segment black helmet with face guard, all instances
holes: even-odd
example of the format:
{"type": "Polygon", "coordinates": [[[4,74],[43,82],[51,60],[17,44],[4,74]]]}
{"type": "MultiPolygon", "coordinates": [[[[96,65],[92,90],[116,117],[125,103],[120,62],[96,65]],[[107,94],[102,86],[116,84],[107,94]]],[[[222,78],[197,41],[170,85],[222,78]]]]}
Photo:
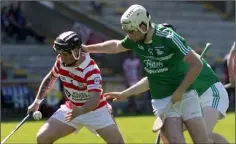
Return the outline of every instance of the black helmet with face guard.
{"type": "Polygon", "coordinates": [[[79,56],[76,57],[74,53],[74,49],[77,48],[78,48],[80,53],[81,49],[81,46],[82,42],[81,37],[78,33],[71,31],[66,31],[68,32],[64,32],[58,36],[54,42],[53,48],[57,51],[60,52],[67,52],[73,55],[73,56],[77,61],[79,58],[79,56]]]}

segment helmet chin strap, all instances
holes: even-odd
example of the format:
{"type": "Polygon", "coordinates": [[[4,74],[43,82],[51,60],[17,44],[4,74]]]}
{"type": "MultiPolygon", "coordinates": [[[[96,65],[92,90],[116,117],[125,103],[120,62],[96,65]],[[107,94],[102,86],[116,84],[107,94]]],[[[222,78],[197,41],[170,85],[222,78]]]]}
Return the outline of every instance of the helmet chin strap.
{"type": "Polygon", "coordinates": [[[147,34],[149,30],[149,24],[146,25],[147,29],[145,32],[139,27],[138,29],[143,35],[144,33],[144,37],[142,41],[141,39],[142,43],[145,43],[145,40],[147,36],[147,34]]]}
{"type": "Polygon", "coordinates": [[[147,30],[145,31],[143,31],[140,27],[136,28],[143,34],[147,34],[147,33],[149,29],[149,24],[146,24],[146,26],[147,30]]]}
{"type": "Polygon", "coordinates": [[[78,56],[79,57],[76,57],[74,51],[72,49],[71,52],[75,60],[79,60],[81,51],[81,49],[79,49],[78,56]]]}
{"type": "Polygon", "coordinates": [[[142,43],[145,43],[145,38],[146,40],[147,32],[144,36],[143,41],[142,39],[142,43]]]}

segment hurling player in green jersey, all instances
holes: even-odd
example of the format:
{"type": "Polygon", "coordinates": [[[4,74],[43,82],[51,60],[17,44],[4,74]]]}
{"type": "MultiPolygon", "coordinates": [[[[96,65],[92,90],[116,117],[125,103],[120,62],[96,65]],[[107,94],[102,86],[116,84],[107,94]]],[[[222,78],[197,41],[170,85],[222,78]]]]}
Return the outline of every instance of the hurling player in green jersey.
{"type": "Polygon", "coordinates": [[[86,51],[92,53],[111,53],[111,54],[123,52],[129,50],[134,51],[140,60],[147,75],[148,76],[144,78],[130,88],[122,92],[111,93],[106,96],[118,99],[124,98],[136,94],[144,92],[150,88],[152,99],[152,104],[155,115],[159,116],[163,114],[163,111],[170,101],[174,104],[168,113],[162,131],[170,143],[183,143],[185,142],[182,131],[182,121],[184,121],[194,143],[206,143],[210,141],[205,125],[197,92],[194,90],[193,83],[200,72],[203,66],[199,56],[187,45],[184,38],[179,35],[171,29],[163,27],[151,22],[151,17],[146,9],[140,5],[131,5],[121,17],[122,30],[128,35],[122,40],[111,40],[101,43],[81,47],[86,51]]]}
{"type": "MultiPolygon", "coordinates": [[[[213,70],[212,69],[210,65],[202,58],[201,60],[203,64],[203,67],[200,73],[197,78],[193,84],[199,96],[199,98],[201,105],[203,109],[203,113],[209,137],[215,142],[213,143],[229,143],[224,137],[214,132],[213,131],[214,128],[218,121],[218,120],[222,119],[226,116],[226,112],[229,106],[229,99],[228,94],[222,83],[220,81],[213,70]]],[[[169,143],[162,137],[164,141],[165,144],[169,143]]],[[[171,29],[175,30],[175,29],[172,25],[171,29]]]]}

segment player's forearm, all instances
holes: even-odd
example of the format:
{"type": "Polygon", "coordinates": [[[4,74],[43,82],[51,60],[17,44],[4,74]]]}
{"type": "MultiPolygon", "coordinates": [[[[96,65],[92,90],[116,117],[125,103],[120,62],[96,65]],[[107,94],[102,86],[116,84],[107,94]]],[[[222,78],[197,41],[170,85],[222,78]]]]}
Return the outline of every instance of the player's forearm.
{"type": "Polygon", "coordinates": [[[53,77],[50,72],[49,74],[47,74],[41,83],[36,97],[35,100],[35,101],[38,100],[43,100],[48,92],[51,90],[54,84],[57,79],[58,78],[53,77]]]}
{"type": "Polygon", "coordinates": [[[191,84],[195,81],[202,69],[203,65],[200,60],[198,61],[193,62],[195,63],[190,64],[184,79],[181,83],[179,87],[178,86],[177,90],[183,93],[188,89],[191,84]]]}
{"type": "Polygon", "coordinates": [[[98,107],[100,100],[100,95],[96,93],[92,93],[91,95],[90,93],[91,97],[82,107],[83,111],[83,113],[87,113],[93,110],[98,107]]]}
{"type": "Polygon", "coordinates": [[[149,89],[149,85],[147,77],[145,77],[142,79],[137,83],[127,89],[123,91],[122,92],[122,96],[128,97],[130,96],[139,94],[144,92],[148,90],[149,89]]]}
{"type": "Polygon", "coordinates": [[[110,41],[106,41],[102,43],[94,44],[85,46],[88,52],[93,53],[115,53],[119,52],[117,50],[117,46],[119,42],[119,40],[108,40],[110,41]]]}

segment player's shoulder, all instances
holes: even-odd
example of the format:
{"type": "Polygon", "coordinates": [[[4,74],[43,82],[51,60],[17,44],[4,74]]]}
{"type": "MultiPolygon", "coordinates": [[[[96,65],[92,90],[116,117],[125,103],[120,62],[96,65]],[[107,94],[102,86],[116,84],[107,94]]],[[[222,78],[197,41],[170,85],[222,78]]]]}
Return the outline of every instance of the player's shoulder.
{"type": "Polygon", "coordinates": [[[58,54],[56,57],[55,62],[57,67],[60,65],[61,61],[61,56],[58,54]]]}
{"type": "Polygon", "coordinates": [[[161,23],[160,25],[157,26],[156,30],[155,35],[159,37],[158,38],[167,42],[174,41],[174,40],[178,40],[185,41],[185,40],[182,36],[177,33],[172,29],[168,27],[163,27],[161,23]]]}
{"type": "Polygon", "coordinates": [[[90,57],[89,53],[83,53],[85,57],[85,59],[81,66],[84,70],[91,69],[96,69],[94,68],[99,69],[96,62],[95,61],[95,60],[90,57]]]}
{"type": "Polygon", "coordinates": [[[93,59],[89,59],[91,60],[86,62],[88,62],[84,69],[83,70],[83,74],[85,78],[86,79],[91,76],[94,75],[95,75],[99,76],[97,75],[101,76],[101,73],[99,68],[96,63],[93,59]]]}
{"type": "Polygon", "coordinates": [[[155,35],[159,37],[170,38],[176,33],[170,28],[166,27],[165,28],[162,24],[158,24],[156,27],[155,35]]]}
{"type": "Polygon", "coordinates": [[[56,61],[61,61],[61,57],[59,53],[56,57],[56,61]]]}

